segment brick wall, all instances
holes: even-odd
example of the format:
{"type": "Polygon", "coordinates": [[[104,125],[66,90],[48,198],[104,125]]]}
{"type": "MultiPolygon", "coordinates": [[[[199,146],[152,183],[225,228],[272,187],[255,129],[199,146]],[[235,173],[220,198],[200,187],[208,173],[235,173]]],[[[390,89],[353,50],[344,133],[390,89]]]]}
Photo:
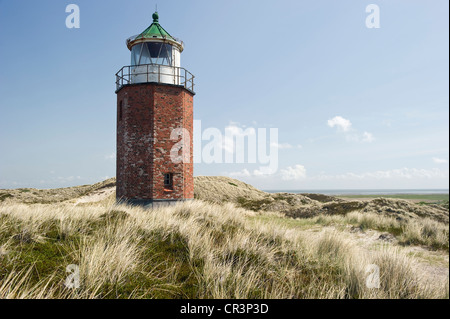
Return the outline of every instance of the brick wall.
{"type": "Polygon", "coordinates": [[[122,200],[139,199],[144,200],[167,199],[193,199],[193,94],[181,87],[161,84],[146,83],[122,87],[117,93],[117,198],[122,200]],[[171,140],[172,129],[185,128],[189,134],[189,163],[173,163],[170,156],[172,148],[181,139],[171,140]],[[173,173],[173,190],[164,189],[164,173],[173,173]]]}

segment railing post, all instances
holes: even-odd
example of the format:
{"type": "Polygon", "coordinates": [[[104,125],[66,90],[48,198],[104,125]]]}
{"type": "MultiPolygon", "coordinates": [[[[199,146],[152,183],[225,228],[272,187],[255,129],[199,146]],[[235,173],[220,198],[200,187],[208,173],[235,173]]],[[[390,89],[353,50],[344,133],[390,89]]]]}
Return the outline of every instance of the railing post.
{"type": "Polygon", "coordinates": [[[161,73],[160,66],[158,63],[158,83],[162,82],[161,81],[160,79],[161,73]]]}

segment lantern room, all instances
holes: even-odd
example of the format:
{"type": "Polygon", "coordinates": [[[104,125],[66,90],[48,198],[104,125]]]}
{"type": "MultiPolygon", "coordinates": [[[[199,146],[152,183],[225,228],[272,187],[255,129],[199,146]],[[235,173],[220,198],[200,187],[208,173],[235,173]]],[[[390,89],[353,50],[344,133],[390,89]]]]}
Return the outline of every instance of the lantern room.
{"type": "Polygon", "coordinates": [[[124,85],[142,83],[162,83],[176,85],[181,85],[193,92],[193,75],[180,66],[180,55],[184,48],[183,42],[170,35],[159,23],[159,16],[156,11],[152,16],[153,22],[150,26],[141,33],[135,36],[128,38],[126,42],[128,48],[131,52],[131,65],[123,67],[116,75],[116,84],[118,90],[124,85]]]}

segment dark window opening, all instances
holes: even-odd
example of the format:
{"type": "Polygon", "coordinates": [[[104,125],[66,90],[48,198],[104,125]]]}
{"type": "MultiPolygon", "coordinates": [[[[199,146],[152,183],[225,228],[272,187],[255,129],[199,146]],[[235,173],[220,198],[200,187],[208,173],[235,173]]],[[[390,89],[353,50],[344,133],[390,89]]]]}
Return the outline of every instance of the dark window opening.
{"type": "Polygon", "coordinates": [[[164,176],[164,186],[165,190],[173,190],[173,174],[171,173],[165,173],[164,176]]]}
{"type": "Polygon", "coordinates": [[[122,106],[122,101],[120,101],[119,110],[119,120],[122,120],[123,115],[122,106]]]}
{"type": "Polygon", "coordinates": [[[147,43],[143,43],[133,46],[131,54],[131,63],[133,66],[136,65],[157,64],[162,65],[172,66],[173,62],[173,49],[172,45],[167,43],[153,42],[149,42],[147,43]]]}

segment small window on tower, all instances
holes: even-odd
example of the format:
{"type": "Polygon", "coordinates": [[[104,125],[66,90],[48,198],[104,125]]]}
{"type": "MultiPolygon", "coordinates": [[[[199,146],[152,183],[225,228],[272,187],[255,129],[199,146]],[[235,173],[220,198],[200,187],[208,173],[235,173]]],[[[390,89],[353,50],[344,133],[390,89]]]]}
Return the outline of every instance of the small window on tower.
{"type": "Polygon", "coordinates": [[[164,186],[165,190],[173,190],[173,174],[171,173],[167,173],[165,174],[164,175],[164,186]]]}
{"type": "Polygon", "coordinates": [[[119,110],[119,120],[122,120],[123,113],[122,108],[122,101],[120,101],[119,110]]]}

